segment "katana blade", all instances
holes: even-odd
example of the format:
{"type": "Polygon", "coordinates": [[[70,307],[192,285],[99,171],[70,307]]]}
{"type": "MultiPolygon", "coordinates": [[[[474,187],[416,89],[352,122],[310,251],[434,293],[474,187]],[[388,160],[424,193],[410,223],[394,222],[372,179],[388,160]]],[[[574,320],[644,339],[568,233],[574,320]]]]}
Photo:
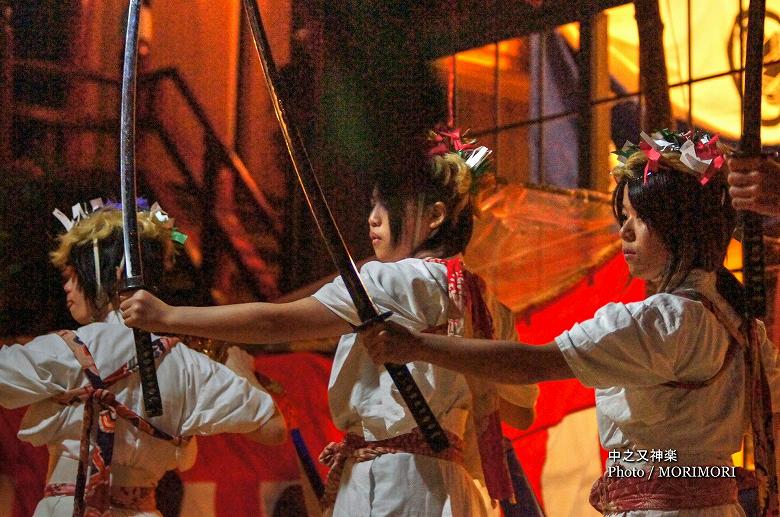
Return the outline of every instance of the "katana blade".
{"type": "MultiPolygon", "coordinates": [[[[375,306],[367,293],[322,192],[299,133],[289,119],[278,88],[280,81],[271,53],[256,0],[243,0],[245,9],[275,113],[291,159],[294,171],[327,249],[343,280],[360,318],[364,323],[377,320],[380,316],[375,306]]],[[[384,364],[431,448],[438,452],[449,446],[447,438],[411,375],[406,365],[384,364]]]]}
{"type": "MultiPolygon", "coordinates": [[[[144,288],[142,271],[141,246],[138,232],[136,198],[135,127],[136,99],[136,83],[139,21],[140,17],[141,0],[130,0],[128,10],[121,95],[120,134],[120,161],[124,256],[125,262],[125,291],[134,291],[144,288]]],[[[157,380],[151,336],[148,332],[133,329],[142,388],[144,406],[147,416],[154,417],[162,414],[162,401],[157,380]]]]}
{"type": "MultiPolygon", "coordinates": [[[[738,154],[748,157],[761,157],[761,116],[764,37],[765,0],[750,0],[748,20],[744,88],[743,93],[743,125],[738,154]]],[[[763,317],[766,313],[766,288],[764,262],[764,249],[762,216],[745,210],[741,215],[742,227],[743,269],[746,298],[745,314],[749,317],[763,317]]]]}

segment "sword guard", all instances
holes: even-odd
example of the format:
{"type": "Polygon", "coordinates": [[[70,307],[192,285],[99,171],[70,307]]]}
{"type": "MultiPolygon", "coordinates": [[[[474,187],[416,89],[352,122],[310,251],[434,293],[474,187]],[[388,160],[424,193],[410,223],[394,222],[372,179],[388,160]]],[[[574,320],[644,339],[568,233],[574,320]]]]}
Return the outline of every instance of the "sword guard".
{"type": "Polygon", "coordinates": [[[135,276],[131,277],[126,277],[123,282],[123,286],[120,291],[121,293],[133,292],[144,289],[146,289],[141,276],[135,276]]]}
{"type": "Polygon", "coordinates": [[[364,330],[372,325],[386,321],[394,313],[391,311],[387,311],[362,322],[359,326],[353,326],[354,331],[357,332],[364,330]]]}

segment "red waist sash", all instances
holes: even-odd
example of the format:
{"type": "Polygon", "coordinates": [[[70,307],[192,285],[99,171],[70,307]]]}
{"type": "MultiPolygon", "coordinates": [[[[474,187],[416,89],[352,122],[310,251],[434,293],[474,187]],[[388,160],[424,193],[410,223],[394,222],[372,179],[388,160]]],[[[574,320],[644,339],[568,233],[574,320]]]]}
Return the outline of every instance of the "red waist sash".
{"type": "MultiPolygon", "coordinates": [[[[155,488],[147,487],[111,486],[110,491],[110,506],[130,510],[149,512],[157,510],[155,488]]],[[[44,497],[61,496],[75,496],[76,486],[74,483],[55,483],[46,485],[44,492],[44,497]]]]}
{"type": "Polygon", "coordinates": [[[406,453],[423,455],[463,464],[463,440],[456,435],[445,430],[450,446],[441,452],[434,452],[429,446],[418,427],[411,432],[388,439],[377,441],[367,441],[361,436],[349,432],[341,442],[332,442],[326,446],[319,458],[320,462],[330,467],[326,482],[325,490],[321,502],[324,509],[330,507],[335,501],[340,483],[340,478],[347,461],[363,462],[372,460],[384,454],[401,452],[406,453]]]}
{"type": "Polygon", "coordinates": [[[673,510],[710,507],[737,503],[737,482],[735,478],[727,477],[658,477],[657,469],[651,477],[607,477],[606,473],[596,480],[591,490],[589,501],[593,507],[602,513],[619,512],[638,510],[673,510]]]}

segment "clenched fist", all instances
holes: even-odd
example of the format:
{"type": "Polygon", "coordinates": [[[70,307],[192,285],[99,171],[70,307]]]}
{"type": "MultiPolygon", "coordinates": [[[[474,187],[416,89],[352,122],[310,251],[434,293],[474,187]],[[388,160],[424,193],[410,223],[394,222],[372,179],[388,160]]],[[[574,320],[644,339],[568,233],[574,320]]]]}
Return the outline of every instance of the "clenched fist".
{"type": "Polygon", "coordinates": [[[732,198],[732,203],[735,209],[748,210],[765,215],[776,216],[780,215],[780,164],[774,159],[768,157],[748,158],[731,157],[728,161],[730,172],[728,179],[730,187],[729,192],[732,198]]]}
{"type": "Polygon", "coordinates": [[[390,363],[403,364],[413,361],[415,346],[418,340],[414,334],[404,327],[391,321],[386,321],[369,326],[359,332],[359,340],[366,349],[374,362],[378,364],[390,363]]]}
{"type": "Polygon", "coordinates": [[[231,346],[228,350],[225,365],[238,375],[247,379],[254,384],[258,384],[255,378],[255,366],[254,357],[247,352],[236,346],[231,346]]]}
{"type": "Polygon", "coordinates": [[[139,290],[121,302],[120,307],[120,312],[126,325],[144,330],[150,332],[167,332],[171,330],[166,327],[166,318],[173,308],[145,290],[139,290]]]}

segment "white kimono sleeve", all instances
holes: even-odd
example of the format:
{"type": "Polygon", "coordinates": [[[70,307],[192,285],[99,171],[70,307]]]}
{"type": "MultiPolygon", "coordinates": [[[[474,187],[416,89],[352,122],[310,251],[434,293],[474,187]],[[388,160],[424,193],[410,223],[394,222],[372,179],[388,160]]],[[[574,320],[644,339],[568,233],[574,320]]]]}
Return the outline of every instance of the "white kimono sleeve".
{"type": "Polygon", "coordinates": [[[15,408],[35,403],[53,396],[60,394],[69,389],[74,388],[82,369],[73,354],[62,339],[55,334],[48,334],[34,339],[25,345],[13,345],[0,348],[0,405],[7,408],[15,408]]]}
{"type": "Polygon", "coordinates": [[[187,391],[180,396],[185,397],[185,419],[181,427],[181,435],[209,435],[221,433],[247,433],[255,430],[271,418],[276,410],[273,400],[267,392],[254,386],[225,366],[211,360],[202,354],[180,344],[171,350],[171,354],[181,354],[182,364],[186,365],[187,391]]]}
{"type": "Polygon", "coordinates": [[[653,386],[672,381],[703,381],[714,375],[722,364],[727,347],[692,347],[698,340],[728,340],[725,329],[701,304],[675,296],[660,294],[641,302],[627,304],[611,303],[598,310],[592,319],[575,325],[554,339],[575,376],[585,385],[600,388],[615,386],[653,386]]]}
{"type": "MultiPolygon", "coordinates": [[[[446,313],[449,302],[447,296],[446,277],[442,280],[433,273],[432,268],[441,267],[437,264],[413,259],[408,259],[393,263],[368,262],[360,269],[360,277],[368,293],[380,312],[392,311],[394,320],[408,327],[411,322],[413,330],[420,330],[439,324],[446,313]]],[[[343,281],[340,276],[323,287],[312,296],[337,315],[351,324],[357,326],[361,323],[356,310],[343,281]]]]}

